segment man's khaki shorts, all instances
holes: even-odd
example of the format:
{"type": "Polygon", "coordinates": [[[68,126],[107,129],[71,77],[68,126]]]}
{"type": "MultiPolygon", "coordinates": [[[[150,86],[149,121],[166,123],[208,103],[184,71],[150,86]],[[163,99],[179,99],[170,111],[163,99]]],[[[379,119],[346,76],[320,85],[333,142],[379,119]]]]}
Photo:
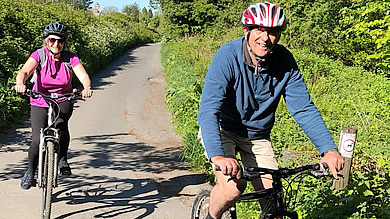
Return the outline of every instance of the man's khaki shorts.
{"type": "MultiPolygon", "coordinates": [[[[245,166],[252,167],[260,167],[272,169],[278,169],[278,164],[276,160],[275,156],[270,139],[266,139],[252,140],[251,139],[242,137],[227,131],[221,129],[221,136],[222,144],[224,151],[226,157],[232,157],[236,158],[236,152],[240,152],[242,162],[245,166]]],[[[201,131],[199,130],[198,136],[204,148],[204,143],[201,136],[201,131]]],[[[205,151],[206,158],[208,156],[205,151]]]]}

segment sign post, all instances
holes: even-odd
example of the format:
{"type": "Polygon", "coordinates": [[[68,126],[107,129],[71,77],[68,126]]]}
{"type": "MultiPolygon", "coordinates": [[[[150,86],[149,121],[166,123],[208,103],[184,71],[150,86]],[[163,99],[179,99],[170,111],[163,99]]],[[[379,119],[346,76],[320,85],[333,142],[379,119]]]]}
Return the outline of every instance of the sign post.
{"type": "Polygon", "coordinates": [[[341,155],[344,159],[344,167],[341,171],[337,172],[343,176],[344,177],[339,177],[339,179],[334,179],[333,184],[333,189],[339,190],[345,188],[348,184],[353,157],[354,147],[356,143],[356,139],[357,129],[356,129],[352,127],[343,127],[340,136],[339,147],[339,151],[341,155]]]}

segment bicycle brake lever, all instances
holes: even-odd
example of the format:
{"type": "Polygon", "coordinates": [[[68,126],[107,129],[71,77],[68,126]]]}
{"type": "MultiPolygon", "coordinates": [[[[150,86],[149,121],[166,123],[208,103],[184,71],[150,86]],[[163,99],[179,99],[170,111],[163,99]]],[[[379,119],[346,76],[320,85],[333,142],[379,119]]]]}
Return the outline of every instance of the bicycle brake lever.
{"type": "Polygon", "coordinates": [[[317,178],[322,177],[329,176],[329,172],[327,171],[328,167],[329,166],[325,163],[319,163],[319,168],[318,170],[314,170],[310,171],[310,175],[311,175],[317,178]]]}
{"type": "Polygon", "coordinates": [[[227,182],[229,182],[229,181],[237,179],[236,177],[232,177],[228,179],[227,182]]]}

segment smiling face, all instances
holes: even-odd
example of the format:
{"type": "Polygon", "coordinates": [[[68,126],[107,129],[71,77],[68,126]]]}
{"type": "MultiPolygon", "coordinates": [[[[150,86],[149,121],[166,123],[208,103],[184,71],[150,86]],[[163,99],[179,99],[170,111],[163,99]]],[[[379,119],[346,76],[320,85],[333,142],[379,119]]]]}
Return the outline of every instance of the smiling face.
{"type": "Polygon", "coordinates": [[[248,39],[248,34],[250,34],[248,42],[248,44],[252,50],[257,56],[261,57],[265,57],[272,49],[276,44],[278,41],[280,37],[280,31],[276,28],[260,27],[256,27],[258,28],[255,28],[250,31],[244,28],[245,36],[246,34],[246,39],[248,39]]]}
{"type": "Polygon", "coordinates": [[[48,48],[51,52],[51,53],[55,54],[59,54],[64,48],[64,39],[56,35],[49,35],[46,40],[47,40],[47,44],[48,48]]]}

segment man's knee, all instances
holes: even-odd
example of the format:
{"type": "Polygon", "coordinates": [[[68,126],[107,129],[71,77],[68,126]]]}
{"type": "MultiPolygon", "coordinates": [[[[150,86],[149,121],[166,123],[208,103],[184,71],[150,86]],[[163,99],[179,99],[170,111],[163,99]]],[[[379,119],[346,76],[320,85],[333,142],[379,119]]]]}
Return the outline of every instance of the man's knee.
{"type": "Polygon", "coordinates": [[[229,181],[225,180],[222,180],[218,181],[216,186],[214,187],[217,187],[218,192],[222,193],[228,200],[234,200],[236,199],[245,191],[247,183],[243,180],[231,180],[229,181]]]}

